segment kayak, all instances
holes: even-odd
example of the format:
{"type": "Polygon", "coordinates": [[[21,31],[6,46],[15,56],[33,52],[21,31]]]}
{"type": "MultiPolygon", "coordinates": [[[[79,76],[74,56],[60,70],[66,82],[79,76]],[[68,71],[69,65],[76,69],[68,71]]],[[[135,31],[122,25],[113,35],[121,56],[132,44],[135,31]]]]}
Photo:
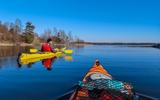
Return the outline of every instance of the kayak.
{"type": "Polygon", "coordinates": [[[83,81],[79,82],[78,86],[71,95],[69,99],[70,100],[132,100],[133,96],[132,86],[127,83],[122,83],[124,82],[114,80],[111,75],[107,72],[99,62],[100,61],[96,61],[94,65],[89,70],[82,80],[83,81]]]}
{"type": "Polygon", "coordinates": [[[110,73],[102,66],[98,60],[94,63],[94,64],[89,70],[81,81],[76,85],[69,89],[69,91],[62,95],[57,98],[57,100],[160,100],[154,97],[143,94],[133,91],[133,87],[131,84],[113,79],[110,73]]]}
{"type": "Polygon", "coordinates": [[[63,53],[61,52],[55,52],[57,53],[49,52],[44,52],[40,53],[32,53],[34,54],[30,53],[24,53],[20,54],[19,59],[21,61],[35,59],[44,59],[48,58],[59,57],[63,55],[63,53]]]}
{"type": "Polygon", "coordinates": [[[24,65],[33,63],[37,62],[41,60],[48,59],[52,59],[57,57],[45,57],[43,58],[37,58],[29,59],[19,60],[17,63],[21,64],[19,65],[24,65]]]}
{"type": "Polygon", "coordinates": [[[72,56],[67,55],[63,54],[60,54],[55,57],[55,55],[53,58],[53,56],[39,57],[31,59],[22,59],[18,61],[19,64],[24,65],[37,62],[38,61],[46,59],[50,59],[59,57],[63,57],[65,61],[72,61],[73,60],[72,56]]]}

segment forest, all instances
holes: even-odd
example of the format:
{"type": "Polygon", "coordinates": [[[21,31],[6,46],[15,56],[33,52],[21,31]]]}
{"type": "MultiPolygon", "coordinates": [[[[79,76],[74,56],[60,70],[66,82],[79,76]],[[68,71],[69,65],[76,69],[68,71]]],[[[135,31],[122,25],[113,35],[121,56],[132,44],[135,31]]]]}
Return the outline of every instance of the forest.
{"type": "Polygon", "coordinates": [[[35,32],[35,30],[36,26],[30,21],[26,22],[25,25],[23,25],[21,20],[19,19],[17,19],[13,22],[4,22],[0,21],[0,43],[26,43],[30,44],[35,43],[41,43],[46,41],[46,39],[50,38],[52,39],[54,43],[60,44],[73,43],[73,42],[80,43],[84,42],[83,40],[76,36],[73,36],[71,31],[67,32],[66,31],[62,29],[58,29],[55,27],[54,27],[50,29],[44,29],[44,32],[40,33],[35,32]]]}

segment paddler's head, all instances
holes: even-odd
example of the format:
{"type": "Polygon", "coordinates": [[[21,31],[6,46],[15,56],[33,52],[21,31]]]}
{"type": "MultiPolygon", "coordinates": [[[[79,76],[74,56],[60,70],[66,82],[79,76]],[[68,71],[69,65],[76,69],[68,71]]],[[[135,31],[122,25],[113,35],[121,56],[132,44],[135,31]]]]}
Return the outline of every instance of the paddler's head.
{"type": "Polygon", "coordinates": [[[95,62],[98,67],[100,64],[99,60],[96,60],[95,62]]]}
{"type": "Polygon", "coordinates": [[[52,44],[52,40],[53,39],[49,38],[47,39],[47,43],[52,44]]]}

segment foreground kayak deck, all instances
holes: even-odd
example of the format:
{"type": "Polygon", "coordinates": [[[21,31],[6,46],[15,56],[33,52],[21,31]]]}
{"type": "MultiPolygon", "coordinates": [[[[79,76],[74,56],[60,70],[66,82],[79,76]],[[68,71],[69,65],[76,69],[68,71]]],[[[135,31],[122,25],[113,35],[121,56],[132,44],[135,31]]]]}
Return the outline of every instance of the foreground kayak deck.
{"type": "MultiPolygon", "coordinates": [[[[121,100],[126,98],[127,99],[132,99],[133,97],[133,93],[131,87],[129,87],[129,84],[126,92],[128,93],[126,97],[119,95],[122,93],[117,93],[116,92],[113,94],[110,92],[113,92],[108,89],[109,90],[104,90],[103,88],[101,89],[89,90],[85,88],[87,87],[82,86],[75,90],[71,96],[69,100],[97,100],[95,99],[100,100],[111,100],[109,99],[113,100],[114,99],[121,100]],[[96,95],[98,96],[91,96],[91,94],[96,95]],[[116,95],[115,94],[116,93],[116,95]]],[[[96,61],[96,62],[90,69],[85,76],[82,81],[82,82],[86,83],[89,82],[89,78],[96,79],[94,80],[103,79],[107,79],[107,82],[108,80],[110,84],[112,81],[112,77],[103,67],[99,62],[100,61],[96,61]]],[[[117,80],[117,83],[114,80],[114,84],[118,84],[119,84],[117,80]]],[[[99,86],[100,85],[103,84],[100,80],[99,86]]]]}
{"type": "MultiPolygon", "coordinates": [[[[61,100],[157,100],[159,99],[155,98],[138,93],[135,93],[129,84],[125,84],[124,87],[126,90],[127,94],[119,93],[118,93],[114,91],[110,91],[110,89],[106,90],[103,90],[105,89],[99,91],[98,89],[98,91],[92,90],[94,92],[92,92],[87,88],[83,85],[78,85],[73,89],[75,90],[72,90],[66,93],[58,98],[56,99],[61,100]],[[92,97],[91,93],[92,94],[97,95],[97,94],[100,96],[96,97],[92,97]]],[[[89,83],[90,77],[93,79],[107,79],[111,80],[111,83],[113,79],[112,77],[103,67],[99,62],[100,61],[96,61],[96,63],[92,66],[94,67],[91,67],[82,80],[83,83],[89,83]]],[[[99,83],[99,85],[101,84],[102,86],[102,83],[99,83]]]]}

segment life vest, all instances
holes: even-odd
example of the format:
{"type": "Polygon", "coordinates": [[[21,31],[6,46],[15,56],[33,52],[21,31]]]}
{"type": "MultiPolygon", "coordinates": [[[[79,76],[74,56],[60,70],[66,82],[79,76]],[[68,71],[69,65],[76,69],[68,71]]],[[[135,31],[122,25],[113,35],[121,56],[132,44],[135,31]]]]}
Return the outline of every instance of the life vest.
{"type": "Polygon", "coordinates": [[[45,59],[42,61],[42,65],[43,64],[45,68],[49,68],[53,65],[52,64],[53,59],[45,59]]]}
{"type": "Polygon", "coordinates": [[[52,52],[52,49],[50,45],[48,44],[50,43],[44,43],[42,46],[41,51],[44,52],[52,52]]]}

